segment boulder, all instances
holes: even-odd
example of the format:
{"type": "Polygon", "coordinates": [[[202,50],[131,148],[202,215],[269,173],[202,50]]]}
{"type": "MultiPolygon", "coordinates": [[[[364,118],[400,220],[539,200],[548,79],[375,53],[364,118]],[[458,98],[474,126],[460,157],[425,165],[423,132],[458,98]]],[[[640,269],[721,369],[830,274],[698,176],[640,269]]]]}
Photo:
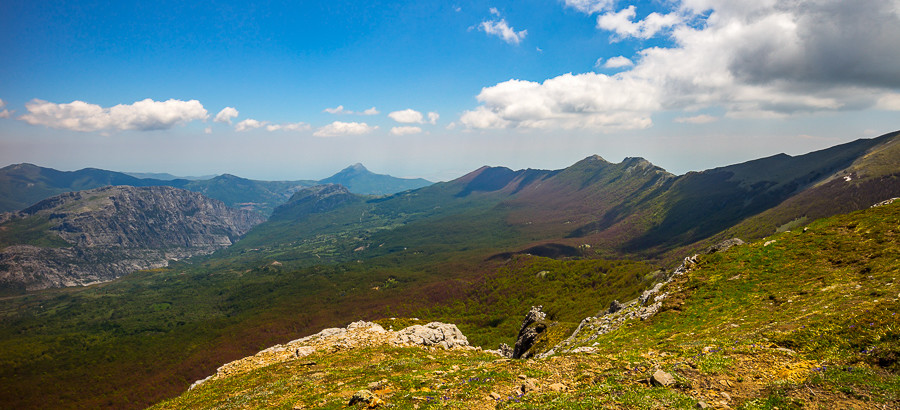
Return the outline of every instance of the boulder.
{"type": "Polygon", "coordinates": [[[727,250],[731,247],[745,244],[745,242],[738,238],[727,239],[707,248],[704,252],[706,254],[710,254],[727,250]]]}
{"type": "Polygon", "coordinates": [[[398,331],[393,343],[402,344],[411,344],[427,346],[439,346],[448,349],[460,346],[468,346],[468,340],[457,327],[456,325],[437,322],[432,322],[425,325],[414,325],[398,331]]]}
{"type": "Polygon", "coordinates": [[[673,385],[675,382],[674,377],[670,374],[661,370],[657,370],[651,377],[651,382],[655,385],[666,387],[673,385]]]}

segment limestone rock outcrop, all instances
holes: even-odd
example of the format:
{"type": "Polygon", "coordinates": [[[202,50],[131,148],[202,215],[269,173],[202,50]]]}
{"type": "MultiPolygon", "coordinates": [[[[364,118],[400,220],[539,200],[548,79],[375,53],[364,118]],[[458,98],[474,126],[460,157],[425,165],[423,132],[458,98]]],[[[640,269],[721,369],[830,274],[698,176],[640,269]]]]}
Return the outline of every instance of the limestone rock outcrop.
{"type": "Polygon", "coordinates": [[[212,252],[230,245],[255,225],[265,220],[259,214],[227,207],[223,202],[207,198],[201,194],[171,187],[146,187],[111,186],[89,190],[66,193],[42,201],[22,211],[5,215],[0,230],[9,233],[3,238],[7,245],[0,250],[0,287],[28,290],[81,285],[110,280],[137,270],[164,267],[169,261],[212,252]]]}

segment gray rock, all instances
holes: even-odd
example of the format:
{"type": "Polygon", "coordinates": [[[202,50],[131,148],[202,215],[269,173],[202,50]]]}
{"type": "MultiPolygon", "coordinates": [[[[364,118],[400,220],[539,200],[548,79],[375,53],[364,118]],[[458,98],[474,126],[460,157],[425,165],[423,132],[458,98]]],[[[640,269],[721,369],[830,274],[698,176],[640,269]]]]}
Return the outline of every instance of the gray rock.
{"type": "Polygon", "coordinates": [[[427,346],[439,346],[448,349],[459,346],[468,346],[468,340],[457,327],[456,325],[437,322],[432,322],[425,325],[414,325],[401,330],[397,334],[393,343],[404,344],[413,344],[427,346]]]}
{"type": "Polygon", "coordinates": [[[611,314],[617,312],[621,310],[626,306],[617,300],[613,300],[615,301],[612,301],[609,308],[606,313],[611,314]]]}
{"type": "Polygon", "coordinates": [[[380,402],[380,400],[375,394],[368,390],[360,390],[355,392],[349,401],[348,406],[353,406],[359,403],[370,405],[374,403],[380,402]]]}
{"type": "Polygon", "coordinates": [[[734,246],[737,246],[745,244],[745,242],[738,238],[727,239],[707,248],[704,252],[706,254],[710,254],[724,251],[734,246]]]}
{"type": "Polygon", "coordinates": [[[511,358],[528,358],[527,353],[534,345],[538,338],[547,328],[546,315],[542,310],[542,306],[533,307],[526,315],[520,328],[511,358]]]}
{"type": "Polygon", "coordinates": [[[673,385],[675,381],[674,377],[670,374],[661,370],[657,370],[651,377],[651,382],[656,385],[666,387],[673,385]]]}

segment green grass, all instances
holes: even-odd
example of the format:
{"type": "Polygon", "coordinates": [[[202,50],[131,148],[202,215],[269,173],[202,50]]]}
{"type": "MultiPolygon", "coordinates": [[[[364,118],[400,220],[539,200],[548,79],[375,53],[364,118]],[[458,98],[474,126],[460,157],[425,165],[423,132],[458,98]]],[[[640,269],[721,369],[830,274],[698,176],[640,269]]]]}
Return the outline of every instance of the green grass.
{"type": "Polygon", "coordinates": [[[22,244],[43,247],[66,247],[72,245],[50,231],[54,225],[47,216],[32,216],[26,218],[16,219],[5,223],[0,229],[0,250],[12,245],[22,244]]]}

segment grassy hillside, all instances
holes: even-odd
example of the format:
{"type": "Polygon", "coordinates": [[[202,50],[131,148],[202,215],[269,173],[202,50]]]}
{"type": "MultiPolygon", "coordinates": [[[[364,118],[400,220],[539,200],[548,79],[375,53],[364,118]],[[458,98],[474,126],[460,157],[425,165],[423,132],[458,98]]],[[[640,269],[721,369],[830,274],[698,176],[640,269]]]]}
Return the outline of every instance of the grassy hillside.
{"type": "Polygon", "coordinates": [[[667,286],[668,295],[662,312],[646,321],[633,321],[586,344],[591,353],[563,354],[544,359],[509,361],[478,351],[405,348],[388,345],[316,353],[301,359],[289,360],[209,382],[155,408],[267,407],[272,408],[345,408],[353,392],[371,387],[389,406],[425,408],[696,408],[700,402],[711,406],[750,409],[853,408],[895,408],[900,405],[900,331],[897,316],[900,311],[897,279],[900,269],[900,202],[890,205],[814,222],[804,231],[784,232],[761,241],[701,257],[693,269],[667,286]],[[657,369],[671,374],[673,384],[663,387],[649,381],[657,369]],[[534,385],[523,394],[521,385],[534,385]]]}

